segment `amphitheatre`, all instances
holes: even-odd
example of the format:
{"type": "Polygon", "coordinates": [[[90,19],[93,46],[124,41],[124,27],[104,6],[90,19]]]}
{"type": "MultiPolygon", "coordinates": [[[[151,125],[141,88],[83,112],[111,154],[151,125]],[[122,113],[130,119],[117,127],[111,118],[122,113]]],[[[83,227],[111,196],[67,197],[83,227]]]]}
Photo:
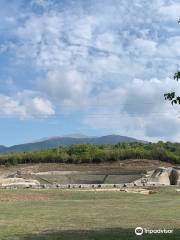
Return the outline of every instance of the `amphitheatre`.
{"type": "MultiPolygon", "coordinates": [[[[180,235],[179,224],[179,220],[180,210],[179,206],[180,194],[180,185],[179,144],[175,143],[160,143],[131,143],[112,145],[96,145],[82,144],[37,151],[10,152],[0,156],[1,163],[0,168],[0,228],[2,226],[0,233],[0,239],[7,240],[92,240],[122,240],[126,239],[130,240],[135,239],[135,230],[139,225],[145,229],[169,229],[173,233],[173,238],[178,240],[180,235]]],[[[160,239],[165,239],[170,240],[169,235],[159,234],[160,239]]],[[[146,240],[152,239],[147,235],[142,238],[146,240]]]]}
{"type": "Polygon", "coordinates": [[[180,186],[180,167],[167,163],[154,160],[153,161],[147,160],[124,160],[116,163],[90,164],[70,165],[62,164],[47,164],[25,165],[13,167],[9,169],[5,169],[1,167],[0,188],[3,189],[21,189],[25,188],[40,189],[66,189],[103,190],[118,190],[130,189],[136,191],[137,188],[141,189],[150,187],[171,186],[171,185],[180,186]]]}
{"type": "MultiPolygon", "coordinates": [[[[141,159],[131,159],[112,162],[71,164],[63,163],[54,163],[18,164],[14,166],[0,166],[0,201],[1,223],[3,226],[0,233],[0,239],[7,240],[88,240],[96,239],[99,240],[113,240],[136,239],[134,231],[137,226],[141,226],[147,229],[169,229],[174,232],[171,239],[179,239],[180,234],[179,227],[179,218],[180,210],[179,206],[180,194],[180,168],[178,164],[174,164],[157,160],[141,159]]],[[[158,239],[170,239],[168,235],[160,234],[158,239]]],[[[150,239],[147,233],[142,239],[150,239]]]]}

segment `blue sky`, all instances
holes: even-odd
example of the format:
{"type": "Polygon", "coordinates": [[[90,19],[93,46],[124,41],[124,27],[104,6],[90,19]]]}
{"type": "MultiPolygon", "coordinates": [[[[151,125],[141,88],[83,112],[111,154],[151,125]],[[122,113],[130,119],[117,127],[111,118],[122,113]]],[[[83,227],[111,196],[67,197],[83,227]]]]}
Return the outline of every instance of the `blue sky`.
{"type": "Polygon", "coordinates": [[[180,137],[180,110],[179,106],[173,107],[163,99],[163,93],[172,90],[180,91],[178,84],[172,78],[175,71],[179,69],[180,45],[180,27],[177,22],[180,11],[180,2],[176,0],[154,0],[150,1],[144,0],[66,0],[62,1],[50,0],[14,0],[8,1],[0,0],[0,9],[1,22],[0,31],[0,129],[1,135],[0,144],[11,145],[35,140],[44,137],[79,132],[90,135],[120,134],[152,141],[162,140],[179,141],[180,137]]]}

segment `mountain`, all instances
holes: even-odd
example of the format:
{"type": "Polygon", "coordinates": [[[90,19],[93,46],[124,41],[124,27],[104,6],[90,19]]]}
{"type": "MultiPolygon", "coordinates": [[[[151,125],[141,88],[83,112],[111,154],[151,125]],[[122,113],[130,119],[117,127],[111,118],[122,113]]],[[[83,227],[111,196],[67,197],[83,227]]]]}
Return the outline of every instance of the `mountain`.
{"type": "Polygon", "coordinates": [[[115,144],[120,143],[139,142],[143,142],[143,141],[133,138],[124,136],[116,135],[110,135],[98,137],[93,137],[81,135],[79,134],[75,136],[74,134],[72,135],[57,137],[45,138],[41,140],[34,142],[17,145],[15,145],[10,147],[0,146],[0,152],[1,154],[11,152],[20,152],[33,151],[46,149],[59,147],[60,146],[69,146],[73,144],[115,144]]]}
{"type": "Polygon", "coordinates": [[[6,151],[7,147],[2,145],[0,145],[0,152],[6,151]]]}
{"type": "Polygon", "coordinates": [[[63,137],[77,138],[91,138],[88,136],[83,134],[77,133],[73,133],[75,134],[71,134],[63,135],[63,137]]]}

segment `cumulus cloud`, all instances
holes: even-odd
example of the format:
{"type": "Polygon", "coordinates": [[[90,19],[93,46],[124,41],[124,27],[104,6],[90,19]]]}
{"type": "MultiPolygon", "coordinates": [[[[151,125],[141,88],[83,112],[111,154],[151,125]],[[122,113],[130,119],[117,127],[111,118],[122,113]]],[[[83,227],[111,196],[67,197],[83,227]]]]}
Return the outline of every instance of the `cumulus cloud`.
{"type": "Polygon", "coordinates": [[[118,132],[125,135],[127,134],[141,138],[154,140],[161,139],[163,140],[171,136],[173,140],[178,140],[180,135],[180,124],[179,119],[180,113],[177,106],[172,107],[169,103],[165,102],[163,98],[163,93],[171,89],[177,88],[177,83],[168,78],[163,80],[153,79],[150,80],[134,79],[132,83],[125,86],[114,89],[115,90],[110,89],[103,93],[94,100],[93,108],[88,116],[84,120],[85,124],[89,125],[93,128],[101,128],[108,132],[110,128],[111,131],[118,132]]]}
{"type": "Polygon", "coordinates": [[[57,101],[57,106],[58,104],[58,100],[61,105],[64,103],[67,104],[71,106],[76,105],[82,105],[84,100],[84,104],[88,95],[91,90],[91,86],[84,74],[76,71],[77,70],[72,69],[70,70],[60,69],[56,71],[49,71],[45,79],[41,83],[44,90],[54,101],[57,101]]]}
{"type": "Polygon", "coordinates": [[[141,38],[136,38],[138,39],[135,39],[132,45],[132,50],[130,47],[131,54],[134,54],[138,56],[144,56],[142,55],[148,56],[152,56],[156,53],[157,47],[157,43],[155,41],[141,38]]]}
{"type": "Polygon", "coordinates": [[[158,10],[161,15],[167,20],[173,21],[177,21],[179,18],[180,7],[180,3],[176,2],[171,2],[170,4],[166,5],[165,4],[160,7],[159,10],[158,10]]]}
{"type": "MultiPolygon", "coordinates": [[[[163,93],[171,89],[177,89],[178,85],[168,78],[178,69],[179,65],[180,46],[179,27],[176,23],[178,10],[180,5],[176,0],[156,0],[148,1],[144,0],[100,1],[69,1],[61,2],[45,0],[32,0],[30,6],[24,12],[23,19],[13,33],[13,44],[14,58],[20,65],[30,61],[38,75],[30,80],[33,88],[38,94],[22,101],[9,96],[8,101],[17,106],[20,115],[37,115],[42,112],[46,117],[54,113],[54,105],[58,114],[64,112],[67,105],[72,107],[71,111],[81,110],[85,117],[82,124],[92,127],[113,129],[117,132],[136,136],[153,138],[160,137],[178,137],[179,125],[177,111],[164,102],[163,93]],[[174,125],[177,131],[172,131],[174,125]],[[158,131],[156,126],[161,126],[158,131]]],[[[4,52],[7,46],[1,45],[0,51],[4,52]]]]}
{"type": "Polygon", "coordinates": [[[17,93],[16,96],[11,97],[6,95],[0,94],[0,117],[12,117],[19,118],[23,120],[31,118],[46,118],[54,114],[54,108],[51,102],[50,101],[39,97],[33,96],[34,94],[28,92],[25,92],[21,93],[17,93]]]}
{"type": "MultiPolygon", "coordinates": [[[[91,75],[89,81],[106,81],[104,75],[111,73],[119,74],[119,79],[124,78],[142,77],[146,76],[147,78],[167,76],[177,63],[178,53],[179,48],[177,42],[176,35],[172,37],[171,41],[167,39],[167,28],[161,28],[162,20],[162,15],[160,9],[166,6],[164,1],[153,1],[149,3],[142,1],[131,1],[132,8],[129,8],[129,1],[118,2],[113,0],[111,4],[107,1],[103,4],[103,12],[101,8],[103,3],[96,3],[90,4],[90,10],[88,11],[86,4],[80,4],[67,6],[60,10],[57,6],[45,12],[41,15],[31,14],[27,21],[17,29],[17,38],[20,42],[21,46],[17,50],[19,56],[23,58],[31,58],[38,68],[48,72],[56,71],[64,66],[68,72],[73,68],[78,72],[85,72],[86,75],[91,75]],[[170,52],[173,59],[168,59],[170,52]],[[173,44],[170,50],[167,48],[173,44]]],[[[163,23],[165,27],[173,28],[164,21],[163,23]]],[[[107,77],[111,80],[115,77],[112,75],[107,77]]],[[[174,22],[174,30],[178,27],[174,22]]]]}

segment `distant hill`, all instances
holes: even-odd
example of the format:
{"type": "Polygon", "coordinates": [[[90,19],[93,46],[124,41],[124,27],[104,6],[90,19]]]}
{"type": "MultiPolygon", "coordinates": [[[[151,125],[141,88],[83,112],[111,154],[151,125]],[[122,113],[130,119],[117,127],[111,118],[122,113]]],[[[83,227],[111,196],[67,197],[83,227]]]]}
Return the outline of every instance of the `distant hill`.
{"type": "Polygon", "coordinates": [[[75,134],[71,134],[63,135],[63,137],[77,138],[92,138],[88,136],[83,134],[77,133],[73,133],[75,134]]]}
{"type": "Polygon", "coordinates": [[[60,146],[69,146],[73,144],[95,144],[99,145],[104,144],[115,144],[119,143],[138,142],[143,142],[143,141],[133,138],[124,136],[116,135],[110,135],[98,137],[92,137],[81,135],[77,135],[73,134],[73,135],[58,137],[53,137],[40,140],[39,140],[35,142],[17,145],[12,146],[10,147],[0,146],[0,153],[16,152],[20,152],[33,151],[46,149],[59,147],[60,146]]]}
{"type": "Polygon", "coordinates": [[[6,151],[7,147],[6,147],[2,145],[0,145],[0,152],[6,151]]]}

